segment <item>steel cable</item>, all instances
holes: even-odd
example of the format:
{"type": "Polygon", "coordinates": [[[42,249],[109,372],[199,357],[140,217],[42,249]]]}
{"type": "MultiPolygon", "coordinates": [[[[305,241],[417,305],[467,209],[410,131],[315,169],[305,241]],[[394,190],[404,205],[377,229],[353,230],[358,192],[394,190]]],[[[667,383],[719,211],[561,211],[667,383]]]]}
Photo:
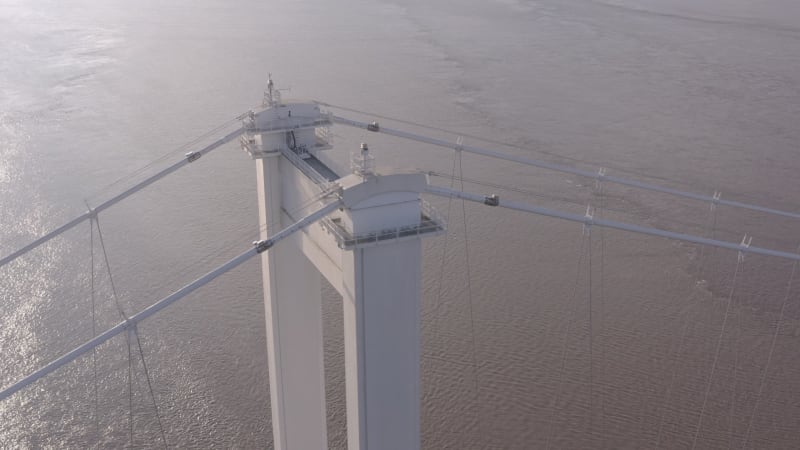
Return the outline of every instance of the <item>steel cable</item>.
{"type": "Polygon", "coordinates": [[[743,261],[741,253],[737,258],[737,262],[731,284],[731,289],[729,294],[721,328],[717,343],[712,365],[704,395],[702,404],[695,431],[691,448],[695,450],[701,429],[704,416],[709,396],[722,347],[723,338],[726,327],[733,302],[733,296],[735,291],[737,278],[743,261]]]}
{"type": "MultiPolygon", "coordinates": [[[[762,374],[756,398],[751,416],[748,423],[745,439],[742,446],[743,450],[745,449],[750,438],[753,424],[759,407],[768,372],[773,356],[778,336],[782,326],[785,312],[792,289],[797,267],[797,261],[793,262],[792,270],[780,311],[770,345],[770,348],[764,370],[762,374]]],[[[797,250],[800,251],[800,246],[797,250]]]]}
{"type": "Polygon", "coordinates": [[[143,368],[144,373],[146,377],[147,384],[155,413],[162,441],[165,449],[169,448],[167,442],[161,416],[159,412],[152,385],[143,350],[138,330],[138,325],[133,326],[133,332],[135,336],[143,368]]]}
{"type": "MultiPolygon", "coordinates": [[[[94,240],[94,222],[90,219],[90,276],[91,298],[92,339],[96,336],[96,308],[95,287],[94,240]]],[[[98,379],[96,348],[92,352],[93,380],[94,402],[94,411],[95,431],[98,441],[100,432],[99,421],[98,379]]]]}
{"type": "Polygon", "coordinates": [[[574,285],[570,300],[573,305],[572,315],[568,315],[566,327],[563,339],[560,360],[560,365],[557,380],[557,388],[548,412],[549,421],[547,435],[545,445],[546,450],[551,449],[551,441],[553,437],[555,421],[557,415],[556,410],[562,393],[564,381],[564,375],[568,350],[569,333],[579,307],[577,300],[577,296],[580,279],[581,268],[585,251],[586,239],[585,233],[582,237],[576,271],[576,276],[574,285]]]}
{"type": "MultiPolygon", "coordinates": [[[[474,316],[470,269],[468,229],[467,217],[465,204],[466,200],[462,199],[462,212],[464,231],[465,261],[466,267],[468,302],[471,335],[472,357],[472,361],[474,373],[475,395],[476,406],[478,409],[478,428],[480,429],[483,422],[480,419],[480,388],[476,350],[475,325],[474,316]]],[[[460,184],[460,188],[463,193],[464,190],[462,156],[461,152],[457,151],[458,162],[459,166],[459,174],[462,178],[460,184]]]]}

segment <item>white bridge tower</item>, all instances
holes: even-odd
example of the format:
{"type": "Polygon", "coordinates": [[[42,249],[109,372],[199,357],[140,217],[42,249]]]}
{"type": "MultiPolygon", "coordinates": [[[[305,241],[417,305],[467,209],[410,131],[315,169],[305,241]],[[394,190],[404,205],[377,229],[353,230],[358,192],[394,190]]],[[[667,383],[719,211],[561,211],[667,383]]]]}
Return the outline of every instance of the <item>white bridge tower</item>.
{"type": "Polygon", "coordinates": [[[261,255],[262,262],[273,429],[276,450],[326,449],[327,437],[321,296],[321,275],[342,295],[344,330],[348,448],[413,450],[420,448],[420,341],[421,237],[442,232],[445,226],[420,197],[429,184],[424,174],[378,174],[366,144],[353,159],[353,173],[342,177],[329,168],[324,150],[330,148],[327,130],[332,121],[315,103],[283,103],[270,80],[262,109],[246,115],[242,147],[256,160],[261,238],[265,240],[332,196],[340,197],[343,205],[339,210],[261,255]]]}

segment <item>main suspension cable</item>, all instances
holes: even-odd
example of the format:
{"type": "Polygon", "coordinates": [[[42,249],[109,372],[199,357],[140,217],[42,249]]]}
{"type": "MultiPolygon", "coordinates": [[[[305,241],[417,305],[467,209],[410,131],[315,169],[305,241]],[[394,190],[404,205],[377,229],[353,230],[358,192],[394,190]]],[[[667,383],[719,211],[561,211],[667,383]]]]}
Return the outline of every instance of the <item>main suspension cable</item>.
{"type": "Polygon", "coordinates": [[[460,143],[456,143],[420,135],[400,130],[382,127],[373,123],[362,122],[339,116],[331,115],[331,119],[334,123],[338,123],[357,128],[361,128],[401,138],[447,148],[453,148],[488,157],[573,175],[594,179],[598,179],[626,186],[705,202],[716,201],[718,204],[796,219],[800,219],[800,213],[789,212],[748,203],[717,198],[707,195],[694,193],[614,176],[606,175],[602,168],[598,173],[525,157],[520,157],[500,152],[460,143]]]}
{"type": "Polygon", "coordinates": [[[179,153],[184,152],[194,145],[222,130],[229,127],[240,120],[240,116],[229,120],[217,126],[165,153],[155,159],[150,161],[132,172],[124,175],[112,182],[97,190],[87,198],[89,199],[95,199],[112,188],[117,186],[131,179],[173,156],[179,153]]]}
{"type": "Polygon", "coordinates": [[[488,196],[462,192],[439,186],[429,185],[426,189],[427,193],[445,197],[452,196],[495,207],[505,208],[594,226],[604,227],[653,236],[705,245],[709,245],[737,251],[743,254],[755,254],[800,261],[800,254],[747,245],[743,242],[739,244],[731,242],[704,238],[692,235],[604,219],[593,218],[513,201],[503,200],[496,196],[488,196]]]}
{"type": "Polygon", "coordinates": [[[241,128],[231,132],[200,150],[189,153],[182,159],[139,182],[133,186],[109,199],[40,237],[19,249],[5,256],[0,259],[0,268],[10,262],[76,226],[86,220],[121,201],[192,162],[204,155],[237,138],[244,132],[241,128]]]}
{"type": "Polygon", "coordinates": [[[127,330],[135,324],[148,318],[214,280],[225,273],[239,266],[254,256],[267,251],[279,242],[328,215],[341,206],[342,200],[338,199],[320,207],[269,238],[254,242],[253,247],[184,286],[178,290],[156,302],[90,340],[59,357],[32,373],[0,391],[0,402],[33,383],[71,362],[117,335],[127,330]]]}
{"type": "MultiPolygon", "coordinates": [[[[520,145],[476,135],[458,132],[439,127],[408,120],[365,111],[315,100],[314,102],[318,105],[350,112],[380,119],[404,124],[425,129],[446,133],[455,136],[470,138],[478,141],[502,146],[528,152],[533,152],[571,162],[578,164],[590,164],[599,165],[598,163],[588,160],[568,156],[554,152],[527,147],[520,145]]],[[[661,181],[669,181],[668,179],[657,176],[645,174],[625,168],[606,165],[605,166],[621,173],[627,173],[632,175],[654,179],[661,181]]]]}

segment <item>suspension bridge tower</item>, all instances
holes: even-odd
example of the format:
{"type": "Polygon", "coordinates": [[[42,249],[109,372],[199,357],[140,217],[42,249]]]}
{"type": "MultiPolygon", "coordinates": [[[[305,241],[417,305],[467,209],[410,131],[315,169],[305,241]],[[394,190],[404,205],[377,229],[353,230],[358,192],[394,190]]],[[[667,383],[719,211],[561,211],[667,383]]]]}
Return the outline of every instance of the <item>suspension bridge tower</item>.
{"type": "Polygon", "coordinates": [[[314,103],[284,103],[270,79],[261,110],[250,112],[244,119],[242,146],[256,162],[261,238],[266,239],[297,219],[309,208],[316,208],[332,196],[338,197],[343,206],[322,221],[298,233],[262,255],[263,280],[273,429],[276,450],[317,449],[327,448],[327,437],[321,296],[321,276],[341,294],[344,328],[347,428],[349,449],[387,449],[410,450],[420,448],[420,340],[421,238],[444,231],[444,224],[420,197],[429,184],[425,174],[378,174],[366,143],[352,159],[352,173],[342,177],[330,168],[324,151],[331,148],[329,136],[330,117],[314,103]]]}

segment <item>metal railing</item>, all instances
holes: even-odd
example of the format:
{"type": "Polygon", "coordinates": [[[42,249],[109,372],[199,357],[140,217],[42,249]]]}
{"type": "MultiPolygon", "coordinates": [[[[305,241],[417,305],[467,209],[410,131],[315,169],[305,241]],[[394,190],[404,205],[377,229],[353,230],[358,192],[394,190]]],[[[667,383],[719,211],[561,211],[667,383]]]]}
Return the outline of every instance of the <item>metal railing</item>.
{"type": "Polygon", "coordinates": [[[323,114],[313,117],[295,116],[284,118],[278,118],[272,121],[278,124],[264,128],[257,127],[254,121],[247,117],[243,120],[243,125],[248,132],[255,133],[262,133],[293,130],[301,128],[320,127],[329,127],[332,123],[329,116],[323,114]]]}
{"type": "Polygon", "coordinates": [[[300,155],[289,149],[281,149],[282,155],[286,157],[296,168],[322,188],[322,190],[329,190],[335,183],[330,181],[319,173],[304,160],[300,155]]]}
{"type": "Polygon", "coordinates": [[[321,220],[320,225],[334,235],[340,248],[349,249],[357,246],[374,245],[402,239],[416,237],[427,234],[443,232],[446,226],[444,220],[428,202],[420,199],[420,221],[416,223],[373,231],[353,234],[346,230],[342,224],[341,218],[335,218],[327,217],[321,220]]]}

